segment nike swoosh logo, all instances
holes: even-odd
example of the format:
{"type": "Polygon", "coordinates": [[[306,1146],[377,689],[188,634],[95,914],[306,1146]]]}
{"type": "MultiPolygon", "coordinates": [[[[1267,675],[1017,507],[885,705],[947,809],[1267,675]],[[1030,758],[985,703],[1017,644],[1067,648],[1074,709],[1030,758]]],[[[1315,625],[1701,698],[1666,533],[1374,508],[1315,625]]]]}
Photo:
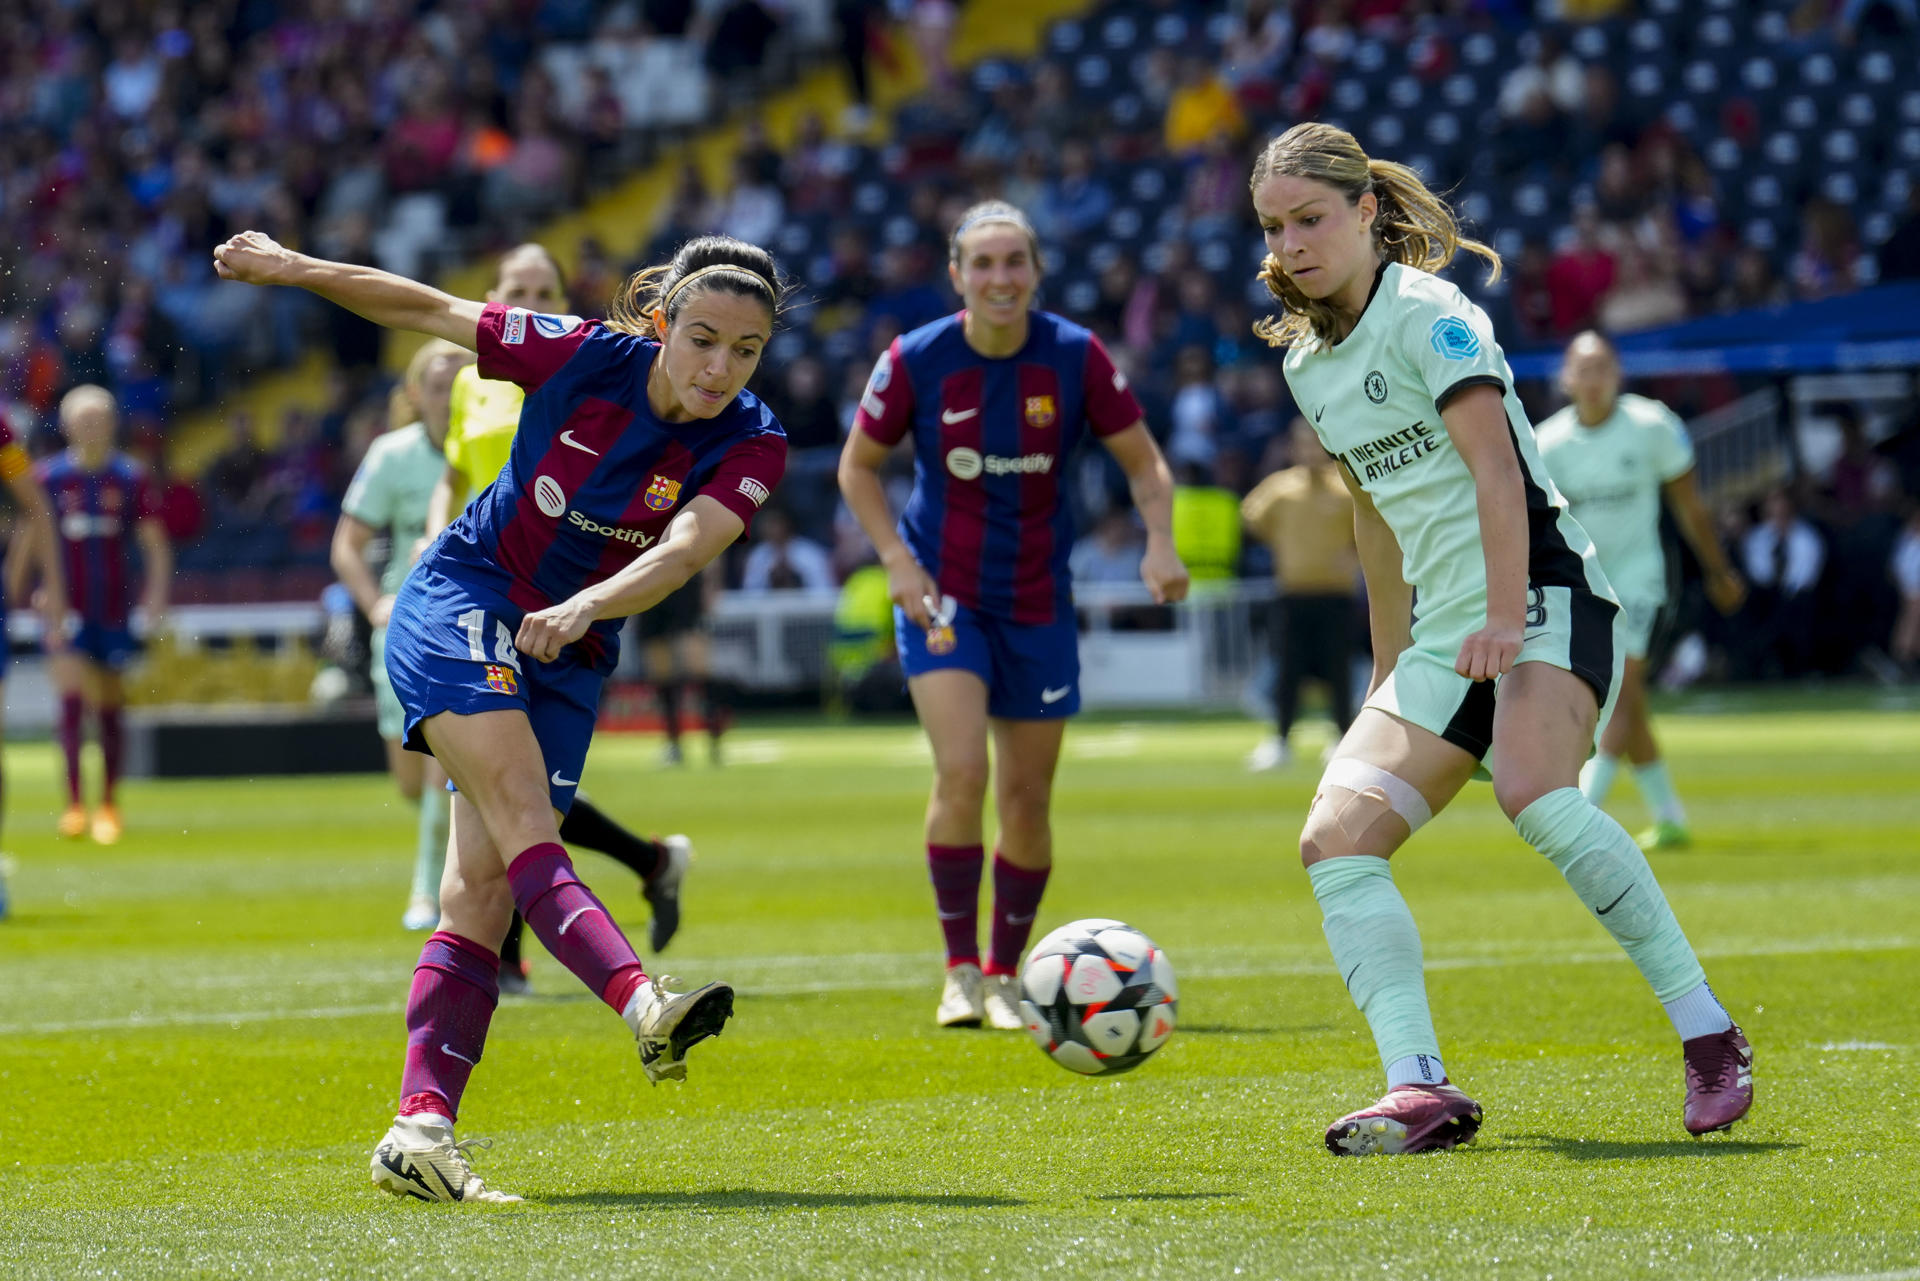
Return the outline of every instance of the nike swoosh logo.
{"type": "Polygon", "coordinates": [[[1597,915],[1603,916],[1607,914],[1617,906],[1635,886],[1631,885],[1605,907],[1595,909],[1597,915]]]}
{"type": "Polygon", "coordinates": [[[1547,630],[1534,633],[1523,636],[1523,644],[1544,636],[1548,634],[1547,630]]]}
{"type": "Polygon", "coordinates": [[[1357,963],[1353,970],[1348,973],[1343,981],[1346,986],[1350,988],[1352,979],[1363,963],[1357,963]]]}
{"type": "Polygon", "coordinates": [[[441,1052],[451,1057],[453,1057],[471,1066],[477,1066],[477,1061],[469,1058],[451,1049],[447,1044],[443,1043],[440,1048],[441,1052]]]}
{"type": "Polygon", "coordinates": [[[567,932],[568,928],[584,915],[600,909],[592,905],[588,905],[579,908],[565,918],[558,929],[558,934],[562,936],[567,932]]]}
{"type": "Polygon", "coordinates": [[[589,454],[598,457],[600,453],[574,439],[572,430],[562,431],[559,437],[561,443],[569,447],[589,454]]]}
{"type": "Polygon", "coordinates": [[[1320,422],[1324,414],[1325,406],[1323,405],[1315,412],[1314,421],[1316,425],[1320,422]]]}
{"type": "Polygon", "coordinates": [[[1041,700],[1044,704],[1052,704],[1067,696],[1071,690],[1071,685],[1054,689],[1043,689],[1040,696],[1041,700]]]}
{"type": "Polygon", "coordinates": [[[979,413],[978,408],[961,411],[943,411],[942,416],[942,424],[953,425],[971,419],[979,413]]]}
{"type": "Polygon", "coordinates": [[[561,776],[561,771],[555,770],[550,777],[550,781],[553,786],[560,787],[574,787],[578,786],[578,780],[568,780],[561,776]]]}

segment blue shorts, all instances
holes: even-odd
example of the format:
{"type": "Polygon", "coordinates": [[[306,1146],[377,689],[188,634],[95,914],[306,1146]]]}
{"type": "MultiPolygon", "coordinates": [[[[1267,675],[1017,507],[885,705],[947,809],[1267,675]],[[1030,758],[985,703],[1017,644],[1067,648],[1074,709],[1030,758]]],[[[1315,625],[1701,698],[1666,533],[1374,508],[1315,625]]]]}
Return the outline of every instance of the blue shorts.
{"type": "Polygon", "coordinates": [[[988,712],[993,718],[1020,720],[1058,719],[1076,714],[1080,705],[1077,621],[1069,608],[1051,624],[1019,625],[959,605],[947,630],[931,632],[914,625],[897,606],[895,610],[896,644],[904,675],[910,678],[946,668],[974,672],[988,686],[988,712]]]}
{"type": "Polygon", "coordinates": [[[76,629],[69,623],[72,652],[77,656],[88,659],[112,671],[120,671],[142,652],[143,645],[126,626],[113,626],[82,619],[76,629]]]}
{"type": "Polygon", "coordinates": [[[420,730],[421,721],[443,712],[467,715],[496,710],[517,710],[526,714],[543,755],[553,808],[565,815],[573,802],[596,721],[603,676],[578,645],[568,645],[554,662],[542,663],[523,658],[512,641],[525,612],[492,589],[457,581],[423,564],[416,566],[397,594],[384,641],[387,677],[404,713],[403,740],[407,749],[432,754],[420,730]]]}

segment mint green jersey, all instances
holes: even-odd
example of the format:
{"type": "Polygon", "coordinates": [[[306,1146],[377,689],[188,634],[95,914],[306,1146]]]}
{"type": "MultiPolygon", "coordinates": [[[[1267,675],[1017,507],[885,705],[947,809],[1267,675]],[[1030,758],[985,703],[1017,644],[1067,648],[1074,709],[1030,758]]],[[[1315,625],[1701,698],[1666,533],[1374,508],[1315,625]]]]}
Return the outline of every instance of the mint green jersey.
{"type": "Polygon", "coordinates": [[[1354,330],[1336,345],[1296,344],[1283,364],[1293,397],[1322,440],[1369,496],[1400,544],[1403,578],[1416,590],[1414,647],[1451,652],[1486,620],[1486,575],[1474,479],[1447,433],[1440,413],[1456,394],[1479,385],[1500,390],[1522,477],[1528,520],[1529,587],[1583,589],[1613,600],[1589,539],[1569,514],[1538,453],[1532,428],[1513,389],[1513,377],[1485,314],[1451,283],[1396,262],[1383,268],[1354,330]]]}
{"type": "Polygon", "coordinates": [[[394,594],[411,568],[413,547],[424,536],[430,497],[447,464],[441,452],[433,446],[423,425],[417,422],[379,436],[371,442],[342,502],[342,512],[390,536],[392,551],[380,583],[383,593],[394,594]]]}
{"type": "Polygon", "coordinates": [[[1590,428],[1581,423],[1571,404],[1547,418],[1536,431],[1541,455],[1574,516],[1593,541],[1606,574],[1622,601],[1662,603],[1667,593],[1665,559],[1660,537],[1662,486],[1693,468],[1694,452],[1683,423],[1662,402],[1623,393],[1604,422],[1590,428]]]}

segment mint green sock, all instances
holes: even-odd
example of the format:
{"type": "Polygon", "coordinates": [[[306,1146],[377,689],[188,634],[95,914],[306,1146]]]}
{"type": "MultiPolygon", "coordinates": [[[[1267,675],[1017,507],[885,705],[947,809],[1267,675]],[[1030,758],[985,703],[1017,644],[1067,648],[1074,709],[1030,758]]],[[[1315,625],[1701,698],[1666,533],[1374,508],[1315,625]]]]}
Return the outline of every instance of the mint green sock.
{"type": "Polygon", "coordinates": [[[1597,751],[1586,763],[1579,776],[1579,787],[1590,803],[1596,806],[1603,805],[1615,780],[1621,758],[1597,751]]]}
{"type": "Polygon", "coordinates": [[[1685,813],[1663,759],[1657,759],[1647,764],[1635,766],[1633,770],[1636,783],[1644,801],[1656,820],[1685,825],[1685,813]]]}
{"type": "Polygon", "coordinates": [[[1616,821],[1592,805],[1577,787],[1565,787],[1543,795],[1522,811],[1514,823],[1521,837],[1549,859],[1639,969],[1662,1002],[1675,1000],[1705,981],[1704,973],[1639,847],[1616,821]]]}
{"type": "Polygon", "coordinates": [[[411,892],[413,896],[438,900],[448,839],[450,815],[450,796],[443,787],[429,787],[423,790],[418,814],[416,861],[411,892]]]}
{"type": "Polygon", "coordinates": [[[1439,1049],[1424,986],[1422,947],[1414,919],[1393,880],[1388,860],[1369,856],[1348,856],[1324,860],[1307,867],[1313,891],[1323,911],[1323,928],[1338,968],[1355,1003],[1367,1019],[1384,1068],[1409,1056],[1426,1055],[1439,1059],[1439,1049]]]}

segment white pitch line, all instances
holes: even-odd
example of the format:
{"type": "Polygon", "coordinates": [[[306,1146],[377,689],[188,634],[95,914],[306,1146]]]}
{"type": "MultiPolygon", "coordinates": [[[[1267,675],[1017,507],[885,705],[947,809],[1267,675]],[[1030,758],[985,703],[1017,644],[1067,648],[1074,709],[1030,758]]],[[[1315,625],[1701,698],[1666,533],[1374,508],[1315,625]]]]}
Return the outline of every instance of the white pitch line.
{"type": "MultiPolygon", "coordinates": [[[[403,1005],[390,1002],[368,1005],[219,1012],[186,1012],[66,1021],[0,1024],[0,1036],[42,1036],[76,1032],[329,1019],[401,1012],[403,1005]]],[[[855,991],[913,990],[927,982],[918,972],[889,978],[863,977],[796,983],[737,983],[736,990],[745,997],[789,997],[855,991]]],[[[1873,940],[1800,940],[1743,948],[1703,949],[1701,955],[1714,958],[1758,958],[1826,952],[1871,952],[1908,950],[1917,946],[1913,939],[1893,938],[1873,940]]],[[[1623,963],[1627,958],[1618,951],[1559,954],[1539,953],[1429,959],[1428,968],[1450,970],[1623,963]]],[[[1186,971],[1186,979],[1330,976],[1338,972],[1325,962],[1269,962],[1216,966],[1197,965],[1186,971]]],[[[923,954],[859,954],[855,956],[774,957],[752,958],[767,969],[801,964],[844,965],[851,961],[926,962],[923,954]]],[[[748,958],[736,958],[736,970],[753,968],[748,958]]]]}
{"type": "Polygon", "coordinates": [[[1870,1273],[1838,1274],[1828,1274],[1790,1279],[1790,1281],[1920,1281],[1920,1268],[1911,1268],[1901,1270],[1870,1273]]]}

